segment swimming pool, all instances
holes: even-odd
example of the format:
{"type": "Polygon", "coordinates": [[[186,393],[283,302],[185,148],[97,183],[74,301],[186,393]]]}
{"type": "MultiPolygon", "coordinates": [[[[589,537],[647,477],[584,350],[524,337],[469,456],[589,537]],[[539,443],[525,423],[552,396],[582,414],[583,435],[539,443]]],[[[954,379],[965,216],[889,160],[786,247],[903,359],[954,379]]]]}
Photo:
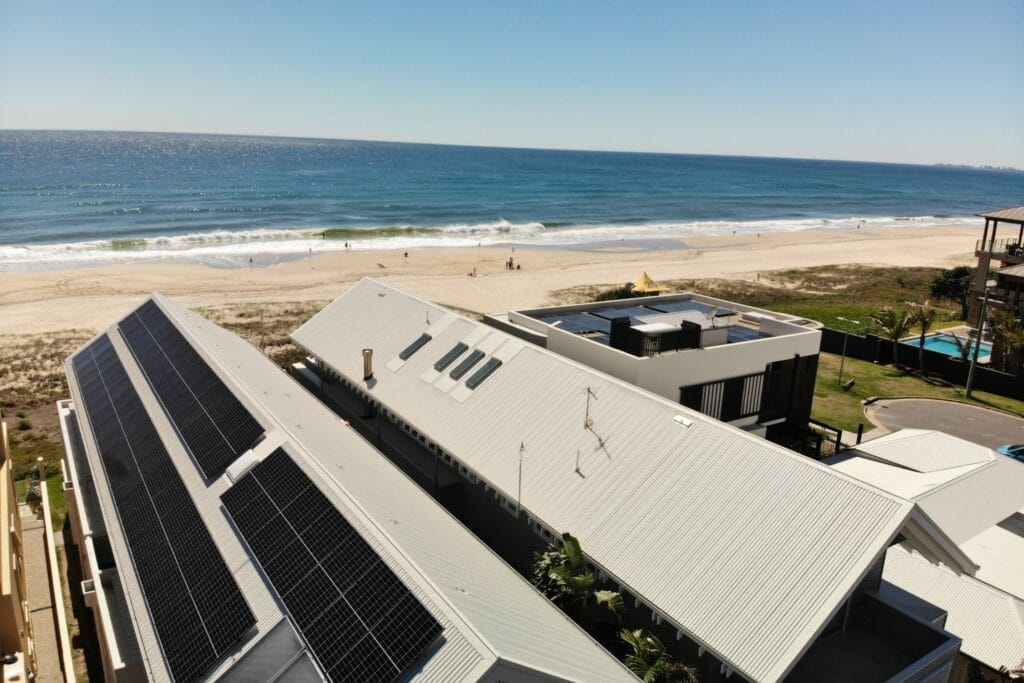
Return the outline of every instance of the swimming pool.
{"type": "MultiPolygon", "coordinates": [[[[968,341],[963,337],[947,333],[934,333],[925,336],[924,349],[955,357],[961,357],[961,351],[957,339],[962,343],[969,343],[971,348],[969,353],[973,354],[973,346],[976,341],[972,339],[968,341]]],[[[982,341],[979,348],[979,359],[990,355],[992,344],[988,342],[982,341]]],[[[913,338],[905,339],[900,343],[915,347],[920,347],[920,337],[913,338]]]]}

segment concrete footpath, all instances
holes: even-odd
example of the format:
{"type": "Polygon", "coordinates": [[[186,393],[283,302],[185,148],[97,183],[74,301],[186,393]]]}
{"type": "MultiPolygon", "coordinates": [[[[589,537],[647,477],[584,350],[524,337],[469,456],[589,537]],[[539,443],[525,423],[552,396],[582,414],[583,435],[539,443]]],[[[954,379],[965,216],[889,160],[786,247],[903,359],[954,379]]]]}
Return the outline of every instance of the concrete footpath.
{"type": "Polygon", "coordinates": [[[63,681],[53,601],[51,595],[45,535],[45,522],[42,518],[42,506],[38,508],[39,516],[32,512],[28,505],[19,505],[23,532],[24,548],[24,558],[30,617],[35,648],[37,671],[36,681],[63,681]]]}

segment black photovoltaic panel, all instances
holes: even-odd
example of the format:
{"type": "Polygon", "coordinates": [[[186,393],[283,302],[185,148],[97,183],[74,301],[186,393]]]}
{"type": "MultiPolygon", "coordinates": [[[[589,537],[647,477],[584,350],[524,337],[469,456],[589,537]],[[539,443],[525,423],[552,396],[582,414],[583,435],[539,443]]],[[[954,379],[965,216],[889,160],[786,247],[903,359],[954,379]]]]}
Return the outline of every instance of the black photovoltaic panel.
{"type": "Polygon", "coordinates": [[[398,357],[402,360],[407,360],[421,348],[433,338],[428,334],[424,333],[401,352],[398,357]]]}
{"type": "Polygon", "coordinates": [[[222,495],[222,502],[293,619],[306,643],[331,681],[391,681],[400,676],[442,632],[442,627],[324,495],[281,448],[276,450],[222,495]]]}
{"type": "Polygon", "coordinates": [[[169,670],[175,682],[197,680],[255,624],[255,619],[200,516],[109,339],[105,334],[75,357],[72,364],[83,399],[83,409],[91,425],[99,455],[111,489],[112,497],[151,618],[169,670]]]}
{"type": "Polygon", "coordinates": [[[597,331],[606,333],[610,332],[610,321],[606,319],[585,313],[578,313],[574,314],[541,316],[536,319],[551,324],[561,320],[560,328],[567,331],[577,334],[597,331]]]}
{"type": "Polygon", "coordinates": [[[476,372],[466,381],[466,386],[470,389],[474,389],[478,386],[497,369],[502,365],[502,361],[496,358],[491,358],[476,372]]]}
{"type": "Polygon", "coordinates": [[[736,325],[728,327],[727,338],[727,342],[732,343],[753,340],[761,338],[760,332],[756,330],[736,325]]]}
{"type": "Polygon", "coordinates": [[[714,306],[703,302],[691,300],[663,303],[652,303],[647,306],[655,311],[666,312],[695,311],[705,313],[715,310],[715,317],[731,316],[735,314],[734,310],[714,306]]]}
{"type": "Polygon", "coordinates": [[[250,448],[264,430],[231,392],[154,302],[149,300],[135,312],[120,322],[119,329],[179,434],[207,479],[219,476],[236,457],[250,448]]]}
{"type": "Polygon", "coordinates": [[[468,345],[462,342],[459,342],[433,365],[436,371],[440,372],[447,368],[457,358],[468,349],[468,345]]]}
{"type": "Polygon", "coordinates": [[[642,306],[636,306],[627,308],[595,310],[589,312],[592,314],[610,320],[626,317],[633,317],[650,315],[656,311],[642,306]]]}
{"type": "Polygon", "coordinates": [[[480,360],[486,355],[481,350],[474,350],[471,354],[464,359],[451,371],[450,376],[452,379],[459,380],[480,360]]]}

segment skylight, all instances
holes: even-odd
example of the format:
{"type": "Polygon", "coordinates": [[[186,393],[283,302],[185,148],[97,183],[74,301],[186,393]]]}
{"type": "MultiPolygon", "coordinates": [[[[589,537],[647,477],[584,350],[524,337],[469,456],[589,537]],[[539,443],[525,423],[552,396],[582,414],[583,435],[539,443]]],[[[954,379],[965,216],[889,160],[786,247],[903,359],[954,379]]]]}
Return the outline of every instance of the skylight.
{"type": "Polygon", "coordinates": [[[462,342],[460,342],[441,357],[434,365],[434,369],[439,372],[443,371],[463,353],[468,349],[468,345],[462,342]]]}
{"type": "Polygon", "coordinates": [[[407,360],[428,342],[433,338],[428,334],[424,333],[399,354],[399,358],[404,361],[407,360]]]}
{"type": "Polygon", "coordinates": [[[475,349],[471,354],[462,361],[451,371],[450,376],[452,379],[459,380],[480,360],[485,356],[484,352],[475,349]]]}
{"type": "Polygon", "coordinates": [[[489,376],[502,365],[502,361],[492,357],[475,373],[466,381],[466,386],[470,389],[474,389],[482,383],[489,376]]]}

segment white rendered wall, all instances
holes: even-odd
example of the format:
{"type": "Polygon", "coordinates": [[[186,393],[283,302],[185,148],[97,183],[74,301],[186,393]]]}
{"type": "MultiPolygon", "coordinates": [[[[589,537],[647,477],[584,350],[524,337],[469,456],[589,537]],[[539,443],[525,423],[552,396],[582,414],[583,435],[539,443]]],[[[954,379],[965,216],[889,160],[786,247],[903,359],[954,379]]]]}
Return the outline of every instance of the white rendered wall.
{"type": "MultiPolygon", "coordinates": [[[[821,333],[815,330],[792,333],[792,326],[788,326],[787,335],[699,349],[665,353],[657,356],[642,358],[605,346],[575,334],[549,327],[547,347],[557,353],[653,392],[675,402],[679,402],[681,386],[705,383],[763,371],[768,364],[793,357],[819,354],[821,333]]],[[[785,324],[764,320],[765,332],[777,331],[769,328],[785,324]]]]}

